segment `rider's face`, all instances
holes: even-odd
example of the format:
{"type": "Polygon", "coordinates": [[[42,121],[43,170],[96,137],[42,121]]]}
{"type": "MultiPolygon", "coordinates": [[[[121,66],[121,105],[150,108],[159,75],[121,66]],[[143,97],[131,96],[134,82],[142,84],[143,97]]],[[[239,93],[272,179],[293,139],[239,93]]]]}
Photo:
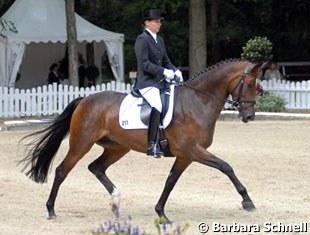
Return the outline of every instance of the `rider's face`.
{"type": "Polygon", "coordinates": [[[145,22],[145,26],[154,33],[158,33],[160,29],[161,25],[161,20],[159,19],[154,19],[150,20],[146,20],[145,22]]]}

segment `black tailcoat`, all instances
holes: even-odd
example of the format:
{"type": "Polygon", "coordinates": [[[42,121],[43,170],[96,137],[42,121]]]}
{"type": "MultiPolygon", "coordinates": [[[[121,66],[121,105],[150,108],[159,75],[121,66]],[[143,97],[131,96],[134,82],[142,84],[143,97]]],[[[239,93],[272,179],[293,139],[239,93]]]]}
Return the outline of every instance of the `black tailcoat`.
{"type": "Polygon", "coordinates": [[[161,37],[157,35],[157,43],[148,31],[144,30],[137,38],[135,44],[135,51],[137,62],[137,77],[135,85],[135,89],[141,89],[147,87],[156,87],[162,89],[166,86],[166,82],[160,80],[164,78],[163,74],[164,68],[169,69],[176,70],[176,68],[171,62],[167,54],[165,46],[164,41],[161,37]]]}

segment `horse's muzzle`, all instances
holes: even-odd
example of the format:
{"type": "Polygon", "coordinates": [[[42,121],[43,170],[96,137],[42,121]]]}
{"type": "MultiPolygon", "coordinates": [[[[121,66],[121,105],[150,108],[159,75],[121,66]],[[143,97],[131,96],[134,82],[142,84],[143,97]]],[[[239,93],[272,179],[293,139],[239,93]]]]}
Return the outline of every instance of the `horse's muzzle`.
{"type": "Polygon", "coordinates": [[[246,123],[250,121],[253,121],[255,118],[255,112],[246,111],[242,111],[240,112],[239,113],[239,117],[241,118],[242,122],[246,123]]]}

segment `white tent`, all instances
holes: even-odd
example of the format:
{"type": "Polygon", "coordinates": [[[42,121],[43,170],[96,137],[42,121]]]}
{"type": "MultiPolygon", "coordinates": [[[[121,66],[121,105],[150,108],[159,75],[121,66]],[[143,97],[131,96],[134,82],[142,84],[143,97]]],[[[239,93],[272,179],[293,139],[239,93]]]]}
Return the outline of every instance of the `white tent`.
{"type": "MultiPolygon", "coordinates": [[[[0,86],[7,86],[14,87],[17,73],[20,72],[21,78],[17,85],[21,84],[22,87],[29,87],[39,85],[46,84],[48,71],[49,67],[52,63],[60,61],[64,56],[66,47],[65,43],[67,39],[66,30],[65,0],[16,0],[12,7],[0,18],[8,22],[13,22],[18,32],[16,33],[7,30],[1,33],[5,35],[3,39],[0,35],[0,86]]],[[[124,35],[105,30],[92,24],[76,14],[76,21],[78,45],[78,49],[85,59],[86,51],[86,44],[90,42],[94,42],[94,63],[100,69],[102,65],[102,58],[106,49],[114,77],[119,81],[124,80],[124,62],[123,49],[124,35]]]]}

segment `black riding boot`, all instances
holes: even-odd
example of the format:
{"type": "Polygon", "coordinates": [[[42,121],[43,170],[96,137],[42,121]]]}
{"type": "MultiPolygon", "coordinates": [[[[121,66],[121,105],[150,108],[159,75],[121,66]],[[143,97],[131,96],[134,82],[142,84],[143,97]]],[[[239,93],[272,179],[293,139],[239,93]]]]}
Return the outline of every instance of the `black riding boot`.
{"type": "Polygon", "coordinates": [[[160,157],[162,154],[162,153],[159,148],[157,141],[157,137],[160,120],[160,117],[161,113],[157,110],[154,108],[152,108],[149,124],[148,131],[148,142],[147,155],[149,155],[158,158],[156,157],[160,157]]]}

